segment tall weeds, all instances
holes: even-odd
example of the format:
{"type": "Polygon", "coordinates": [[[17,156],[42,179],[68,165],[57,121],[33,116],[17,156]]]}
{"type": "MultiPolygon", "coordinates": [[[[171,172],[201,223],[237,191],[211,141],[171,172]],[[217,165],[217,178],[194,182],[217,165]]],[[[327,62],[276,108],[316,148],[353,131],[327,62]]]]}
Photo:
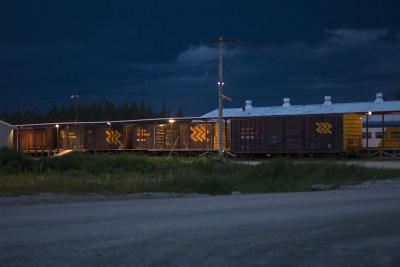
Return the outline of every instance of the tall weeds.
{"type": "Polygon", "coordinates": [[[75,153],[59,158],[44,158],[35,160],[13,150],[4,148],[0,150],[0,194],[16,194],[46,192],[63,193],[116,193],[120,194],[135,192],[179,192],[186,193],[193,192],[213,194],[228,194],[235,190],[247,193],[262,192],[285,192],[310,190],[311,184],[322,183],[339,185],[349,183],[357,183],[367,180],[400,177],[399,170],[375,169],[352,165],[335,164],[331,162],[297,163],[284,159],[271,160],[259,165],[253,166],[234,163],[230,162],[222,163],[213,158],[175,158],[168,160],[164,158],[157,158],[132,154],[109,155],[105,154],[100,155],[75,153]]]}

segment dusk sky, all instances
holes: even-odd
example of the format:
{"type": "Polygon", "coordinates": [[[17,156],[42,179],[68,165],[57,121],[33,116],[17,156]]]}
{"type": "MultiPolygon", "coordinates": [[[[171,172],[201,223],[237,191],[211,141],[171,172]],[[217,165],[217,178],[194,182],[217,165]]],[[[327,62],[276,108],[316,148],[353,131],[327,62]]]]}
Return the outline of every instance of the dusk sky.
{"type": "Polygon", "coordinates": [[[33,1],[1,0],[0,8],[0,110],[31,107],[38,107],[45,110],[54,104],[70,104],[70,94],[80,94],[79,101],[84,103],[109,100],[120,102],[144,101],[156,111],[165,103],[174,112],[182,105],[186,115],[200,115],[216,108],[218,103],[216,82],[218,74],[218,65],[215,61],[186,71],[174,72],[214,60],[218,57],[217,47],[207,42],[221,36],[228,39],[234,38],[239,41],[226,46],[224,66],[225,94],[234,101],[224,101],[225,107],[241,107],[246,99],[252,99],[254,106],[281,105],[283,97],[290,97],[292,104],[322,103],[324,95],[331,95],[333,102],[373,101],[377,92],[381,92],[390,100],[400,88],[400,2],[390,0],[336,1],[204,1],[91,1],[37,0],[33,1]]]}

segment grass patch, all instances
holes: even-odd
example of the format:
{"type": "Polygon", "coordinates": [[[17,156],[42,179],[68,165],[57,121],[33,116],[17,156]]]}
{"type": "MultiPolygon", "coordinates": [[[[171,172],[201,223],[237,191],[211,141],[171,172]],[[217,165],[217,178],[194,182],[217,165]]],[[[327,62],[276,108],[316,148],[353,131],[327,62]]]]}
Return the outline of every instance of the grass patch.
{"type": "Polygon", "coordinates": [[[88,193],[115,193],[119,194],[141,192],[161,192],[223,194],[228,194],[234,191],[239,191],[244,193],[309,191],[313,184],[331,184],[338,185],[388,178],[400,177],[400,171],[387,169],[367,168],[361,166],[340,164],[327,161],[298,163],[284,159],[276,159],[254,166],[228,162],[223,164],[214,158],[173,158],[169,160],[159,157],[155,158],[133,154],[107,155],[103,154],[99,155],[74,153],[60,158],[43,158],[36,160],[27,157],[16,151],[4,148],[0,150],[0,194],[27,194],[45,192],[77,194],[88,193]]]}

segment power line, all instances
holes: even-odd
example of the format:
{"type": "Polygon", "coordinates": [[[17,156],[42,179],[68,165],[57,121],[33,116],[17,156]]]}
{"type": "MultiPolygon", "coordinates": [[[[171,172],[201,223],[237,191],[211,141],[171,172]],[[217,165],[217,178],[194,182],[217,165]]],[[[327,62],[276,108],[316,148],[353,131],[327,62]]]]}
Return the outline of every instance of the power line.
{"type": "Polygon", "coordinates": [[[237,43],[242,46],[253,52],[257,52],[258,51],[263,53],[258,53],[256,54],[268,57],[273,61],[279,63],[313,63],[320,64],[318,63],[333,64],[361,64],[381,63],[386,64],[399,64],[400,60],[375,60],[377,59],[372,60],[368,59],[369,60],[324,60],[304,59],[295,58],[295,56],[291,55],[292,59],[287,59],[280,57],[275,56],[277,55],[265,54],[269,52],[263,47],[258,45],[249,44],[239,40],[238,39],[237,43]]]}
{"type": "Polygon", "coordinates": [[[217,62],[218,60],[219,59],[215,59],[213,60],[207,61],[199,64],[186,67],[173,71],[153,76],[149,78],[139,79],[141,80],[136,80],[120,83],[104,89],[96,90],[95,89],[87,90],[80,91],[81,94],[85,94],[93,92],[105,91],[118,88],[126,87],[132,85],[154,80],[166,77],[175,75],[176,74],[194,69],[217,62]]]}
{"type": "MultiPolygon", "coordinates": [[[[100,89],[96,89],[80,90],[78,95],[89,95],[92,93],[97,93],[106,91],[118,88],[121,88],[133,85],[166,77],[172,76],[179,73],[191,70],[207,65],[218,62],[218,58],[213,60],[207,61],[202,63],[190,66],[185,67],[174,71],[164,73],[147,78],[119,83],[106,88],[100,89]]],[[[2,102],[3,105],[29,102],[44,102],[52,100],[68,98],[72,95],[68,94],[63,94],[56,96],[48,97],[32,98],[28,100],[17,100],[2,102]]]]}

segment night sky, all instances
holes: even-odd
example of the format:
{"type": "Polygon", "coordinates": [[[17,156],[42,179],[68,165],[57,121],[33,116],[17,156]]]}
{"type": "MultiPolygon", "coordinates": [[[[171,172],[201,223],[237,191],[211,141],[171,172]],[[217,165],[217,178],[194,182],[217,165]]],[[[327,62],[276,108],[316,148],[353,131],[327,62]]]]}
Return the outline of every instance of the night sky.
{"type": "Polygon", "coordinates": [[[224,68],[225,92],[234,102],[225,101],[225,107],[241,107],[246,99],[253,99],[253,106],[282,105],[282,97],[290,97],[292,104],[323,103],[323,95],[331,95],[333,102],[373,101],[377,92],[382,92],[390,100],[400,88],[400,2],[387,0],[341,1],[318,0],[312,1],[189,1],[91,1],[37,0],[33,1],[1,0],[0,8],[0,108],[19,109],[38,107],[45,110],[54,104],[71,104],[70,95],[79,93],[81,102],[112,100],[116,102],[143,100],[157,111],[164,103],[174,112],[181,104],[186,115],[200,115],[218,107],[217,86],[218,64],[215,62],[185,71],[176,71],[217,59],[218,53],[217,47],[207,42],[222,36],[227,39],[234,38],[239,41],[226,46],[224,68]]]}

